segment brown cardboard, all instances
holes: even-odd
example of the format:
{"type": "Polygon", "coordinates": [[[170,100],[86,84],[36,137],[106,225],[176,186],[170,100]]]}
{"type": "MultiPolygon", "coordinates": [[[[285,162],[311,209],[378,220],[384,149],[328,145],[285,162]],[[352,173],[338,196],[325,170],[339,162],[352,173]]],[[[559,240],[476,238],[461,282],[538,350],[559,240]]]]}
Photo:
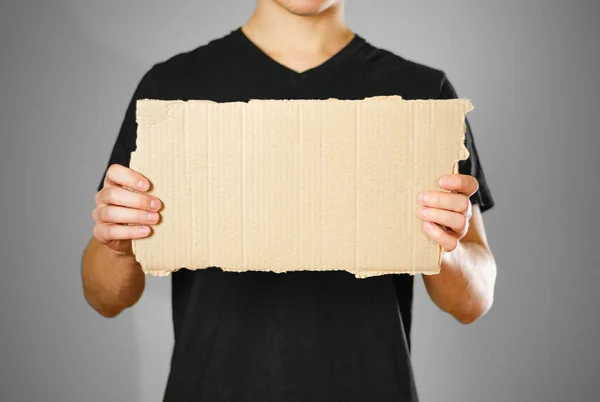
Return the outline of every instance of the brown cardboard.
{"type": "Polygon", "coordinates": [[[465,114],[473,109],[469,100],[404,100],[397,96],[351,100],[253,100],[249,102],[218,103],[206,101],[173,101],[141,100],[137,102],[137,150],[131,154],[131,168],[145,175],[154,185],[150,193],[163,201],[162,219],[149,238],[132,241],[135,254],[147,275],[164,276],[181,268],[194,269],[219,267],[227,271],[248,271],[345,270],[362,277],[394,273],[439,273],[441,248],[426,235],[416,215],[418,193],[422,190],[439,190],[438,180],[441,175],[457,172],[458,161],[469,156],[464,144],[465,114]]]}

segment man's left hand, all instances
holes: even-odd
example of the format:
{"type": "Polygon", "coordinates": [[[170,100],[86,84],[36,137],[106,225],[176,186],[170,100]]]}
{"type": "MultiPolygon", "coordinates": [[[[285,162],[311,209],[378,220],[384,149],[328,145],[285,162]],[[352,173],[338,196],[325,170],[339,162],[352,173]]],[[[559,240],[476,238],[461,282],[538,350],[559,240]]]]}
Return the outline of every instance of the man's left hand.
{"type": "Polygon", "coordinates": [[[472,207],[469,197],[477,191],[479,186],[477,179],[468,175],[452,174],[440,177],[440,187],[451,192],[433,191],[424,191],[420,193],[418,198],[420,205],[417,211],[417,217],[422,220],[426,233],[442,247],[447,252],[453,251],[457,246],[459,240],[465,236],[468,230],[472,207]]]}

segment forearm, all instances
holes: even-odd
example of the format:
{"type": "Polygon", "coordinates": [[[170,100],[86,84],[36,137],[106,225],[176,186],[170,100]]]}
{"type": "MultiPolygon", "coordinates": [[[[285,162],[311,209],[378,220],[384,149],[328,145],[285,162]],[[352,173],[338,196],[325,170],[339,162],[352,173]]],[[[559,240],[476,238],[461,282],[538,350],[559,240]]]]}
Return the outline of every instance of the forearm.
{"type": "Polygon", "coordinates": [[[106,317],[113,317],[117,315],[123,310],[135,304],[142,295],[145,285],[145,277],[139,265],[132,254],[120,253],[115,251],[95,240],[92,240],[84,253],[82,261],[82,276],[84,295],[89,304],[99,313],[106,317]]]}
{"type": "Polygon", "coordinates": [[[470,323],[486,313],[491,306],[493,301],[496,275],[496,264],[490,251],[479,242],[463,240],[459,242],[457,248],[451,252],[443,254],[440,273],[436,275],[423,275],[425,285],[431,298],[439,308],[453,316],[462,323],[470,323]]]}

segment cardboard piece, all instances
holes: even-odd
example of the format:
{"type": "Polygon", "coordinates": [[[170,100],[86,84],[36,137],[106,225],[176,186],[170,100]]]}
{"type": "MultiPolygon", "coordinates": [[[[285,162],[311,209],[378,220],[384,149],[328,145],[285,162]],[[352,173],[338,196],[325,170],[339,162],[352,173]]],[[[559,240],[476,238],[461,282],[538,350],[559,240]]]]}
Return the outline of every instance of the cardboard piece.
{"type": "Polygon", "coordinates": [[[253,100],[249,102],[172,101],[142,100],[137,102],[137,150],[131,154],[131,168],[146,176],[154,184],[150,193],[163,201],[162,219],[149,238],[133,241],[134,254],[147,274],[163,276],[182,268],[195,269],[218,267],[227,271],[250,271],[345,270],[359,277],[396,273],[438,274],[442,249],[422,230],[422,222],[416,218],[417,194],[422,190],[439,190],[438,180],[441,175],[457,172],[458,161],[469,157],[464,145],[465,115],[473,108],[469,100],[404,100],[396,95],[355,100],[253,100]]]}

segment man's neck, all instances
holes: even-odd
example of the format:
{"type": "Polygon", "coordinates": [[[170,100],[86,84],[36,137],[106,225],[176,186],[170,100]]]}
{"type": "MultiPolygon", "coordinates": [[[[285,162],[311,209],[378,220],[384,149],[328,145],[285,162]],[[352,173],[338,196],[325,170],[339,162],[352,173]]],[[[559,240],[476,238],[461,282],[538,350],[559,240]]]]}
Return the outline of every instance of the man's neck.
{"type": "Polygon", "coordinates": [[[271,0],[259,0],[253,15],[242,28],[243,33],[258,47],[270,57],[279,63],[293,70],[300,72],[318,66],[345,47],[354,38],[354,34],[343,22],[343,5],[335,5],[323,12],[312,16],[298,16],[286,10],[271,0]]]}

